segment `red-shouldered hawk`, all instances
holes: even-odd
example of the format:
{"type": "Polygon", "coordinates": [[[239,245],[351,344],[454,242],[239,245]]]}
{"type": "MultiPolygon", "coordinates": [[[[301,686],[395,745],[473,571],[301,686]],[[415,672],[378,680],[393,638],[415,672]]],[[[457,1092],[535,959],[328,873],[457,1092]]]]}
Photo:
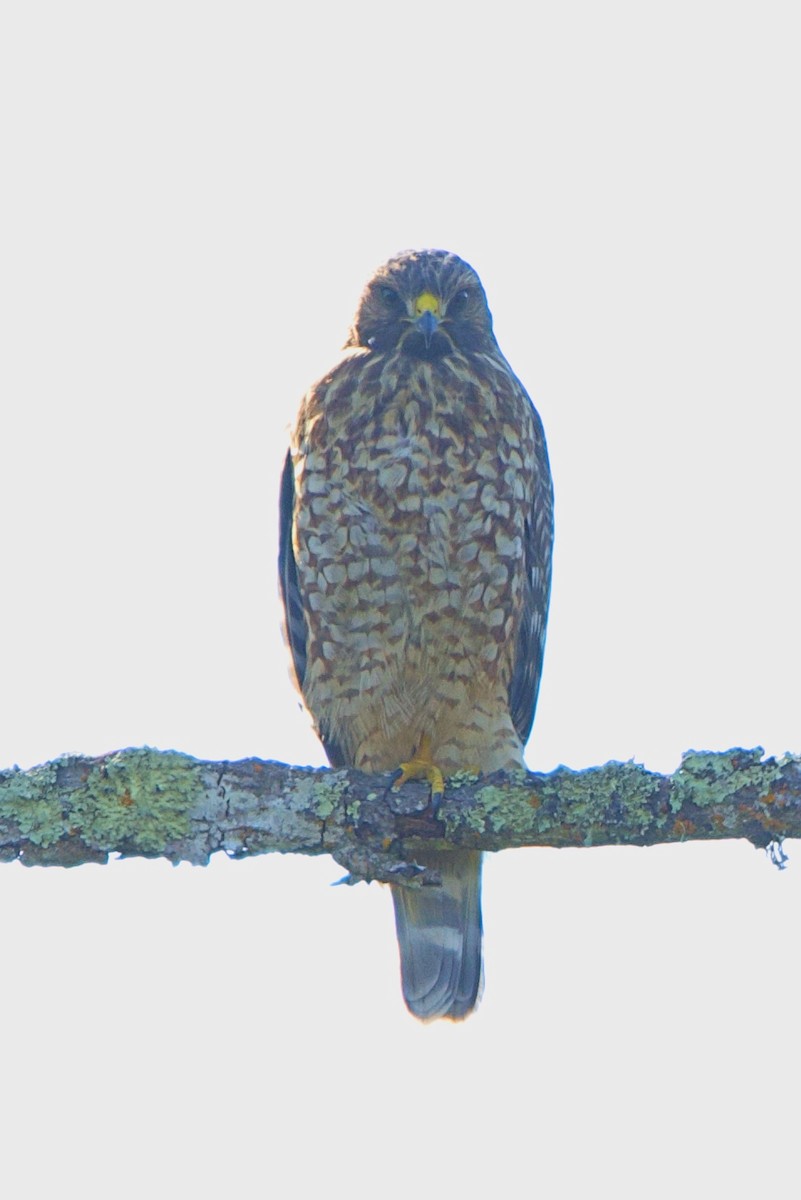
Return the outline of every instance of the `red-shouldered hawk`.
{"type": "MultiPolygon", "coordinates": [[[[365,287],[341,361],[306,394],[301,406],[282,480],[280,570],[287,631],[298,683],[331,763],[376,773],[400,768],[400,782],[413,776],[429,779],[435,800],[442,794],[444,777],[466,768],[491,771],[521,767],[540,680],[550,585],[553,512],[551,477],[541,420],[497,345],[483,287],[474,269],[452,253],[433,250],[401,253],[380,267],[365,287]]],[[[424,865],[441,873],[442,887],[392,887],[405,1003],[420,1019],[465,1017],[477,1003],[482,983],[480,853],[455,850],[426,854],[424,865]]]]}

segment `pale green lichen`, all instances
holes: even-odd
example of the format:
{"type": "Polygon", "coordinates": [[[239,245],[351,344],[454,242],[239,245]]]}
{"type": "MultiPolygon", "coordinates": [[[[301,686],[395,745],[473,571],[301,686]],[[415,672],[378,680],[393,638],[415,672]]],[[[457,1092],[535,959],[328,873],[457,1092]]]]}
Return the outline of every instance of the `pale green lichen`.
{"type": "Polygon", "coordinates": [[[13,770],[0,779],[0,824],[16,826],[22,839],[42,848],[50,847],[66,834],[76,836],[95,849],[109,850],[124,846],[143,853],[159,853],[171,841],[184,837],[189,831],[189,815],[195,801],[202,793],[196,762],[186,755],[143,748],[122,751],[97,764],[87,764],[83,775],[64,794],[59,783],[60,775],[75,770],[75,760],[65,757],[24,773],[13,770]]]}
{"type": "MultiPolygon", "coordinates": [[[[596,843],[596,830],[604,831],[610,820],[610,809],[619,811],[621,823],[630,828],[635,827],[643,833],[650,828],[664,824],[665,818],[655,817],[653,798],[660,785],[660,779],[635,762],[615,763],[579,772],[560,769],[554,778],[544,777],[535,802],[542,813],[539,823],[540,833],[551,830],[576,831],[576,844],[590,846],[596,843]],[[559,821],[551,820],[546,814],[551,810],[559,813],[559,821]]],[[[606,842],[608,838],[605,833],[598,840],[606,842]]]]}
{"type": "Polygon", "coordinates": [[[670,807],[674,813],[679,811],[685,803],[689,802],[699,807],[720,804],[734,793],[753,788],[761,795],[768,794],[781,775],[782,763],[777,761],[772,769],[763,761],[764,751],[760,746],[749,750],[736,749],[723,753],[689,751],[682,756],[681,765],[674,775],[670,807]]]}
{"type": "MultiPolygon", "coordinates": [[[[319,817],[324,820],[331,816],[340,805],[347,791],[348,786],[346,778],[331,776],[323,776],[314,791],[314,797],[319,817]]],[[[347,808],[354,814],[353,819],[358,819],[359,801],[352,801],[347,808]]]]}
{"type": "MultiPolygon", "coordinates": [[[[496,833],[502,828],[512,833],[518,829],[530,827],[531,817],[530,793],[524,788],[514,788],[515,778],[522,780],[527,778],[527,772],[509,772],[506,783],[500,787],[490,783],[476,791],[477,807],[462,813],[461,819],[471,829],[480,835],[489,830],[496,833]]],[[[471,778],[469,774],[464,772],[464,782],[471,778]]],[[[446,824],[447,829],[447,810],[445,810],[446,824]]]]}
{"type": "Polygon", "coordinates": [[[528,774],[523,771],[509,772],[507,790],[491,787],[485,789],[489,793],[484,799],[489,805],[487,813],[489,825],[493,832],[497,832],[506,826],[514,834],[531,825],[531,794],[525,786],[514,787],[515,780],[519,780],[521,786],[528,774]]]}
{"type": "Polygon", "coordinates": [[[460,788],[477,782],[480,778],[480,771],[467,769],[463,769],[447,777],[446,783],[448,791],[458,790],[460,788]]]}
{"type": "Polygon", "coordinates": [[[66,826],[62,806],[56,790],[57,762],[50,762],[23,773],[16,767],[0,779],[0,825],[11,825],[17,828],[22,837],[34,844],[45,847],[52,845],[63,835],[66,826]]]}
{"type": "Polygon", "coordinates": [[[121,846],[145,853],[163,852],[165,845],[185,837],[190,831],[190,812],[204,794],[197,762],[189,757],[175,752],[159,752],[148,748],[125,750],[106,759],[100,769],[90,771],[83,785],[73,793],[68,825],[91,846],[111,850],[121,846]]]}
{"type": "Polygon", "coordinates": [[[318,774],[312,774],[293,780],[291,788],[285,792],[285,806],[289,810],[307,811],[313,808],[316,817],[322,821],[327,820],[340,805],[348,787],[347,777],[339,773],[325,772],[318,774]]]}

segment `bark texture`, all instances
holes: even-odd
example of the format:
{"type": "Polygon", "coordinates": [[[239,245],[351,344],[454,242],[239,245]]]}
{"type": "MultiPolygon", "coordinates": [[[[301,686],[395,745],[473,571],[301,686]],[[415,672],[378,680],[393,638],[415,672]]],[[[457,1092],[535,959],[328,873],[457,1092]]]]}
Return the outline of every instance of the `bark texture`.
{"type": "Polygon", "coordinates": [[[356,771],[299,768],[268,761],[206,762],[175,752],[138,747],[95,758],[65,757],[24,772],[16,769],[0,772],[0,861],[66,866],[106,861],[110,855],[156,857],[205,865],[215,851],[238,857],[272,852],[332,855],[349,873],[347,880],[376,879],[415,886],[438,883],[435,872],[419,869],[414,856],[422,848],[466,847],[489,850],[529,846],[647,845],[688,840],[743,838],[770,850],[775,863],[784,865],[783,838],[801,837],[801,757],[764,758],[762,749],[686,754],[678,770],[669,776],[653,773],[634,763],[612,763],[578,772],[562,767],[548,774],[510,773],[482,777],[458,776],[450,780],[439,812],[432,814],[426,788],[413,782],[394,792],[389,776],[367,776],[356,771]]]}

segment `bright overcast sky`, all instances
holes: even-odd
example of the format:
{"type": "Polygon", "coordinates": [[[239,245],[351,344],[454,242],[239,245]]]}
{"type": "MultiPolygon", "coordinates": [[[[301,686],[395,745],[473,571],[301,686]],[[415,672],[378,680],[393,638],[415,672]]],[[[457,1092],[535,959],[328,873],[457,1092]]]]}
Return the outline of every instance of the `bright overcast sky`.
{"type": "MultiPolygon", "coordinates": [[[[2,207],[0,766],[146,744],[212,758],[258,756],[314,765],[325,761],[290,684],[276,598],[277,483],[290,425],[302,391],[336,359],[365,278],[390,254],[411,246],[440,246],[465,256],[483,277],[501,346],[545,420],[557,496],[555,578],[544,678],[528,762],[535,770],[632,758],[670,772],[687,748],[801,750],[799,619],[801,190],[798,171],[799,51],[794,5],[770,2],[477,5],[91,3],[8,3],[0,20],[2,207]]],[[[328,888],[343,872],[332,860],[268,857],[202,869],[132,861],[66,871],[2,866],[4,1048],[0,1100],[3,1183],[17,1196],[335,1196],[438,1194],[563,1197],[749,1196],[798,1178],[801,847],[781,874],[745,843],[630,850],[530,851],[492,857],[485,870],[486,988],[481,1010],[463,1026],[418,1026],[401,1002],[390,898],[381,887],[328,888]]]]}

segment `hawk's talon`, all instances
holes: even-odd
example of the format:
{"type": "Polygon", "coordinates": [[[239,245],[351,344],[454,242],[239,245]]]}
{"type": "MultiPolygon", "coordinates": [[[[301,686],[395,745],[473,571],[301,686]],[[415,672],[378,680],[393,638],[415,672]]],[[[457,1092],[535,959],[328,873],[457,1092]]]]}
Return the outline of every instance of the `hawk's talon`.
{"type": "Polygon", "coordinates": [[[429,783],[431,790],[431,802],[432,812],[436,816],[444,794],[445,783],[443,772],[432,760],[430,735],[424,734],[421,739],[419,747],[410,760],[401,763],[395,774],[392,790],[397,790],[406,782],[417,779],[424,780],[429,783]]]}

